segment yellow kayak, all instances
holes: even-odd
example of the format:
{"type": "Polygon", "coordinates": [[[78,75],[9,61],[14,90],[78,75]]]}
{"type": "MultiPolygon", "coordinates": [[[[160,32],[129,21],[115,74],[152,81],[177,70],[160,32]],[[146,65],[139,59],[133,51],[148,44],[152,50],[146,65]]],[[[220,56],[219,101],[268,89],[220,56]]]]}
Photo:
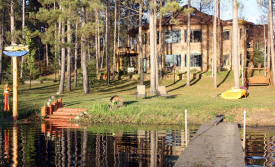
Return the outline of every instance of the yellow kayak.
{"type": "Polygon", "coordinates": [[[227,99],[239,99],[246,95],[246,90],[242,89],[231,88],[233,89],[229,90],[228,90],[222,93],[221,96],[222,98],[227,99]]]}

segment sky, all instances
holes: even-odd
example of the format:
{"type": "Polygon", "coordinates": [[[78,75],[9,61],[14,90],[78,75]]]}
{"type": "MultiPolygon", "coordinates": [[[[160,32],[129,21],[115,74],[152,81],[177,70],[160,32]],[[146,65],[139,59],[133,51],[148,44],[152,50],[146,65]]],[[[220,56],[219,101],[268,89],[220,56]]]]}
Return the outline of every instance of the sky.
{"type": "MultiPolygon", "coordinates": [[[[263,11],[259,6],[257,3],[257,0],[238,0],[242,5],[243,6],[242,10],[239,10],[239,17],[245,18],[245,20],[252,22],[256,24],[262,23],[261,19],[260,19],[262,14],[263,16],[263,11]]],[[[221,0],[221,18],[225,20],[232,19],[232,0],[221,0]]],[[[191,5],[197,8],[198,8],[198,3],[195,2],[199,0],[192,1],[194,2],[191,4],[191,5]]],[[[182,5],[187,4],[187,0],[182,0],[182,5]]]]}
{"type": "MultiPolygon", "coordinates": [[[[264,12],[263,11],[259,6],[257,3],[257,0],[240,0],[239,2],[243,5],[243,9],[240,11],[239,12],[239,17],[244,17],[245,19],[245,20],[258,24],[262,22],[261,19],[261,14],[262,16],[264,12]]],[[[228,1],[226,4],[227,7],[224,8],[227,8],[222,10],[224,11],[221,11],[222,18],[226,20],[228,19],[232,19],[232,6],[228,1]]],[[[226,0],[223,2],[227,1],[229,0],[226,0]]]]}

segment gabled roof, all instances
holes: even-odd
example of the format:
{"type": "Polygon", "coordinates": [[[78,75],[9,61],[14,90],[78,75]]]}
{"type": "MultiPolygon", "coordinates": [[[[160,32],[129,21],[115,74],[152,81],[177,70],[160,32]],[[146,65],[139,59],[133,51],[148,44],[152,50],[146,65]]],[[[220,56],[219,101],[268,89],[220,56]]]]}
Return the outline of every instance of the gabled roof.
{"type": "MultiPolygon", "coordinates": [[[[193,13],[191,13],[191,20],[190,24],[208,24],[213,21],[212,20],[213,16],[207,14],[199,11],[196,8],[192,7],[190,7],[194,9],[193,13]]],[[[188,15],[184,13],[184,10],[188,8],[188,6],[186,5],[179,10],[174,13],[173,16],[166,18],[163,19],[162,24],[163,25],[168,25],[172,24],[170,22],[172,18],[176,19],[177,20],[179,25],[187,25],[188,17],[188,15]]]]}
{"type": "MultiPolygon", "coordinates": [[[[177,25],[187,25],[188,19],[188,15],[184,13],[184,9],[188,8],[188,6],[186,5],[179,10],[175,12],[174,12],[172,16],[163,17],[161,25],[164,26],[176,25],[176,24],[169,22],[174,18],[176,21],[177,19],[177,25]]],[[[194,7],[190,7],[194,9],[193,13],[192,13],[190,18],[191,20],[190,24],[193,25],[211,25],[213,22],[213,15],[210,15],[205,13],[198,10],[194,7]]],[[[221,25],[232,25],[232,19],[230,20],[219,20],[221,21],[221,25]]],[[[254,23],[243,20],[239,20],[239,24],[245,24],[245,25],[249,24],[250,25],[254,25],[254,23]]],[[[135,28],[130,30],[129,32],[135,34],[139,33],[138,32],[138,27],[135,28]]],[[[149,29],[149,25],[148,23],[143,25],[143,30],[145,30],[149,29]]],[[[159,19],[157,19],[157,26],[159,26],[159,19]]]]}

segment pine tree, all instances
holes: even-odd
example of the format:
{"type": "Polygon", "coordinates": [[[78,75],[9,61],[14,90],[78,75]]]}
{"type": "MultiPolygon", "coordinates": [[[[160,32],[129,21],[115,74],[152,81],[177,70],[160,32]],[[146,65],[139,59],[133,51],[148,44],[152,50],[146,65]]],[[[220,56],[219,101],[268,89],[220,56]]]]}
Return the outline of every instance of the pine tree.
{"type": "Polygon", "coordinates": [[[113,43],[114,41],[113,56],[113,78],[112,78],[114,81],[116,69],[116,60],[117,44],[117,12],[118,0],[115,0],[115,7],[114,11],[115,9],[114,16],[114,39],[113,43]]]}
{"type": "MultiPolygon", "coordinates": [[[[187,28],[187,82],[186,86],[189,87],[190,85],[190,31],[191,33],[190,28],[190,19],[191,21],[190,15],[190,11],[188,11],[188,22],[187,25],[188,23],[187,28]]],[[[191,0],[188,0],[188,10],[190,9],[191,4],[191,0]]]]}
{"type": "Polygon", "coordinates": [[[143,1],[141,0],[139,2],[139,32],[138,37],[139,41],[138,39],[139,49],[139,54],[140,64],[139,62],[140,70],[140,84],[143,85],[144,83],[144,69],[143,54],[143,49],[142,34],[142,25],[143,9],[143,1]]]}
{"type": "Polygon", "coordinates": [[[156,22],[154,22],[155,16],[154,18],[155,12],[155,0],[150,0],[149,3],[149,23],[150,41],[150,61],[151,65],[150,72],[150,92],[152,95],[156,95],[157,94],[156,81],[156,70],[155,65],[156,67],[156,62],[155,45],[155,37],[154,30],[156,27],[154,23],[156,22]]]}
{"type": "Polygon", "coordinates": [[[240,87],[239,78],[239,64],[241,64],[237,61],[239,60],[238,57],[238,13],[237,0],[233,0],[232,4],[233,6],[233,23],[232,44],[232,53],[233,59],[234,83],[235,88],[239,88],[240,87]]]}
{"type": "Polygon", "coordinates": [[[106,67],[107,71],[107,83],[109,86],[110,82],[110,64],[109,55],[109,51],[110,45],[109,47],[110,42],[109,38],[110,34],[109,35],[110,21],[110,0],[107,0],[106,13],[106,28],[105,35],[106,35],[105,39],[106,45],[105,43],[106,47],[106,63],[107,69],[106,67]]]}
{"type": "MultiPolygon", "coordinates": [[[[65,20],[62,20],[61,25],[61,44],[62,42],[61,49],[61,66],[60,77],[59,90],[59,94],[64,94],[64,90],[65,76],[65,66],[66,58],[65,60],[66,56],[65,43],[65,20]]],[[[64,7],[61,7],[63,13],[64,10],[64,7]]]]}
{"type": "Polygon", "coordinates": [[[83,6],[81,10],[82,15],[81,22],[82,29],[81,38],[81,64],[83,79],[83,83],[84,93],[87,94],[90,92],[89,83],[88,75],[87,64],[87,55],[86,50],[85,48],[86,44],[85,40],[86,42],[85,34],[83,30],[85,28],[86,20],[86,10],[83,6]]]}
{"type": "MultiPolygon", "coordinates": [[[[2,67],[3,61],[2,63],[3,55],[4,39],[4,9],[2,8],[4,8],[1,4],[0,9],[0,11],[2,11],[0,14],[0,20],[1,18],[0,23],[0,85],[2,82],[2,69],[3,65],[2,67]]],[[[1,3],[2,5],[2,0],[0,1],[1,3]]]]}
{"type": "Polygon", "coordinates": [[[273,84],[275,84],[275,61],[274,46],[274,36],[273,21],[273,1],[271,0],[269,0],[269,32],[270,36],[269,34],[270,38],[268,39],[270,39],[269,43],[270,43],[271,54],[271,58],[272,72],[273,84]]]}
{"type": "Polygon", "coordinates": [[[214,74],[214,88],[217,88],[217,0],[214,0],[214,11],[213,26],[213,64],[211,64],[215,67],[213,69],[214,71],[213,70],[214,74]]]}

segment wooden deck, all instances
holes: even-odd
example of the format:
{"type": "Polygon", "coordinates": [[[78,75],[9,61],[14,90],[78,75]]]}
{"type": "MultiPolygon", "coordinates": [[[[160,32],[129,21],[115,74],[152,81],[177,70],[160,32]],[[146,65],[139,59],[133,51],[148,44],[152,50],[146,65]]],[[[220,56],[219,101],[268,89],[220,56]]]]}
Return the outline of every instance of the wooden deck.
{"type": "Polygon", "coordinates": [[[214,167],[245,167],[244,157],[244,153],[241,144],[240,135],[238,127],[236,123],[220,123],[216,124],[208,123],[201,126],[196,135],[191,141],[191,142],[180,157],[176,163],[175,167],[191,167],[195,166],[214,167]]]}

